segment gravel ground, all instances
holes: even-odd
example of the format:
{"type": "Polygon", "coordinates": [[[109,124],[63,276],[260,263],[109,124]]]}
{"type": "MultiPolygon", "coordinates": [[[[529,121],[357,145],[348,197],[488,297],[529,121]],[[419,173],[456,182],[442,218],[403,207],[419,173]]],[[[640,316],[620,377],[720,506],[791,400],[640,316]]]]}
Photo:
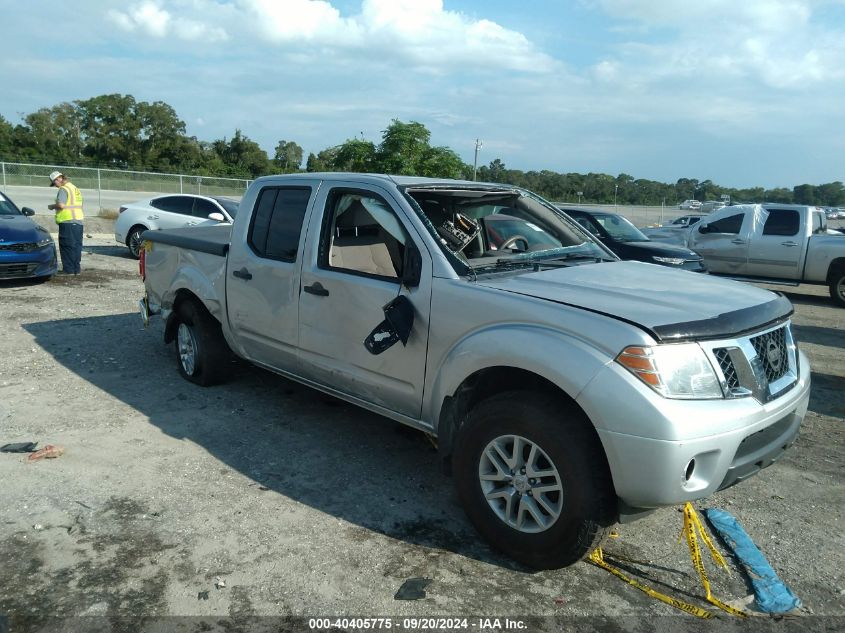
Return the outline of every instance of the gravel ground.
{"type": "MultiPolygon", "coordinates": [[[[160,323],[143,330],[136,308],[142,289],[135,260],[106,237],[86,237],[81,276],[40,283],[0,283],[0,320],[4,324],[0,360],[0,443],[26,441],[63,446],[64,456],[27,465],[20,454],[0,454],[0,615],[0,631],[59,630],[309,630],[307,617],[392,616],[393,628],[424,628],[406,616],[463,616],[472,631],[516,629],[503,619],[521,622],[525,630],[700,630],[705,623],[657,601],[588,562],[558,571],[532,572],[503,559],[480,541],[459,508],[451,480],[439,472],[434,451],[422,434],[271,374],[238,362],[231,383],[203,390],[179,378],[172,347],[163,345],[160,323]],[[396,600],[394,594],[410,578],[430,579],[421,600],[396,600]]],[[[698,507],[720,506],[735,514],[804,606],[791,617],[777,620],[754,618],[752,630],[843,630],[845,626],[842,457],[845,408],[845,311],[831,305],[826,288],[802,286],[785,291],[795,305],[795,334],[814,366],[811,406],[797,443],[779,463],[740,485],[712,496],[698,507]]],[[[683,515],[669,507],[619,529],[605,549],[626,572],[658,590],[701,606],[708,606],[684,544],[678,541],[683,515]]],[[[716,571],[707,561],[714,592],[721,600],[743,602],[751,592],[742,574],[716,571]]],[[[111,227],[93,221],[85,228],[89,235],[106,236],[111,227]]],[[[719,631],[734,622],[721,618],[719,631]]],[[[446,630],[445,622],[428,630],[446,630]]]]}

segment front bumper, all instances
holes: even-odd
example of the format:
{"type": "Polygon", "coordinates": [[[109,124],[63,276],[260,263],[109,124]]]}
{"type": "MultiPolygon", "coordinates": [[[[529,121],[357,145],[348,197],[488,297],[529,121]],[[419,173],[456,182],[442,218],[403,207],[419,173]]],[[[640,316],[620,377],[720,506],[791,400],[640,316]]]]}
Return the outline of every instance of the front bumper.
{"type": "Polygon", "coordinates": [[[656,394],[613,363],[605,367],[579,396],[577,400],[595,425],[607,457],[617,495],[624,506],[634,510],[673,505],[702,498],[741,481],[775,462],[795,440],[808,406],[810,387],[810,367],[806,358],[799,350],[797,357],[799,367],[798,380],[792,388],[772,401],[762,403],[752,397],[720,400],[669,400],[656,394]]]}
{"type": "Polygon", "coordinates": [[[51,244],[45,247],[26,252],[0,251],[0,279],[14,279],[48,277],[54,275],[58,269],[58,264],[55,245],[51,244]]]}

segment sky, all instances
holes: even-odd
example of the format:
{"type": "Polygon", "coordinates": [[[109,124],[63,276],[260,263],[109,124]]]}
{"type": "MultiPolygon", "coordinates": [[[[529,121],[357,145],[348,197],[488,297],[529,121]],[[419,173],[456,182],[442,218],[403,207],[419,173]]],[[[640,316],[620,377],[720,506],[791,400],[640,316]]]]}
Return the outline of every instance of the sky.
{"type": "Polygon", "coordinates": [[[472,165],[479,139],[478,166],[500,159],[509,169],[618,174],[672,183],[681,178],[708,179],[723,187],[789,187],[845,180],[845,0],[137,0],[133,2],[0,0],[3,54],[0,58],[0,114],[15,125],[36,109],[112,93],[131,94],[137,101],[162,101],[173,107],[191,135],[206,141],[232,137],[237,128],[273,155],[278,140],[295,141],[309,154],[357,137],[378,143],[391,120],[418,121],[431,130],[431,145],[448,146],[472,165]]]}

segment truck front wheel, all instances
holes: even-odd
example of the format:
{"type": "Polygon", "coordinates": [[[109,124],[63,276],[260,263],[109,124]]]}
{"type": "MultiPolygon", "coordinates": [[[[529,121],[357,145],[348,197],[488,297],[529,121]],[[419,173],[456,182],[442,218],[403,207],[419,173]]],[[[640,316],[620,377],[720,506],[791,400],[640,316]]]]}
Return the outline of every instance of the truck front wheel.
{"type": "Polygon", "coordinates": [[[593,550],[616,519],[615,497],[605,456],[591,424],[574,404],[543,393],[515,391],[497,395],[481,402],[470,411],[457,437],[454,470],[458,495],[469,518],[478,531],[497,549],[519,562],[536,569],[551,569],[572,565],[593,550]]]}
{"type": "Polygon", "coordinates": [[[199,306],[193,301],[185,301],[178,306],[176,317],[177,321],[175,343],[177,363],[182,376],[191,382],[203,386],[208,386],[222,382],[229,357],[229,349],[223,337],[220,325],[203,306],[199,306]]]}
{"type": "Polygon", "coordinates": [[[833,271],[830,277],[829,290],[831,297],[836,304],[841,307],[845,307],[845,267],[840,267],[833,271]]]}

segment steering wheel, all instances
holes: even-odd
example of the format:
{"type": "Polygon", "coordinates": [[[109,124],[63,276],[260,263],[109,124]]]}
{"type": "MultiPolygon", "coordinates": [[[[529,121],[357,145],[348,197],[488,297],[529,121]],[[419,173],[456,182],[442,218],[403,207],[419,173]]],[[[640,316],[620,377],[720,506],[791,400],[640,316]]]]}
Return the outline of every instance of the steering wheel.
{"type": "Polygon", "coordinates": [[[499,250],[504,250],[513,247],[516,242],[520,241],[524,242],[526,248],[522,250],[527,250],[529,243],[526,237],[522,235],[517,234],[512,236],[507,239],[499,246],[499,250]]]}

